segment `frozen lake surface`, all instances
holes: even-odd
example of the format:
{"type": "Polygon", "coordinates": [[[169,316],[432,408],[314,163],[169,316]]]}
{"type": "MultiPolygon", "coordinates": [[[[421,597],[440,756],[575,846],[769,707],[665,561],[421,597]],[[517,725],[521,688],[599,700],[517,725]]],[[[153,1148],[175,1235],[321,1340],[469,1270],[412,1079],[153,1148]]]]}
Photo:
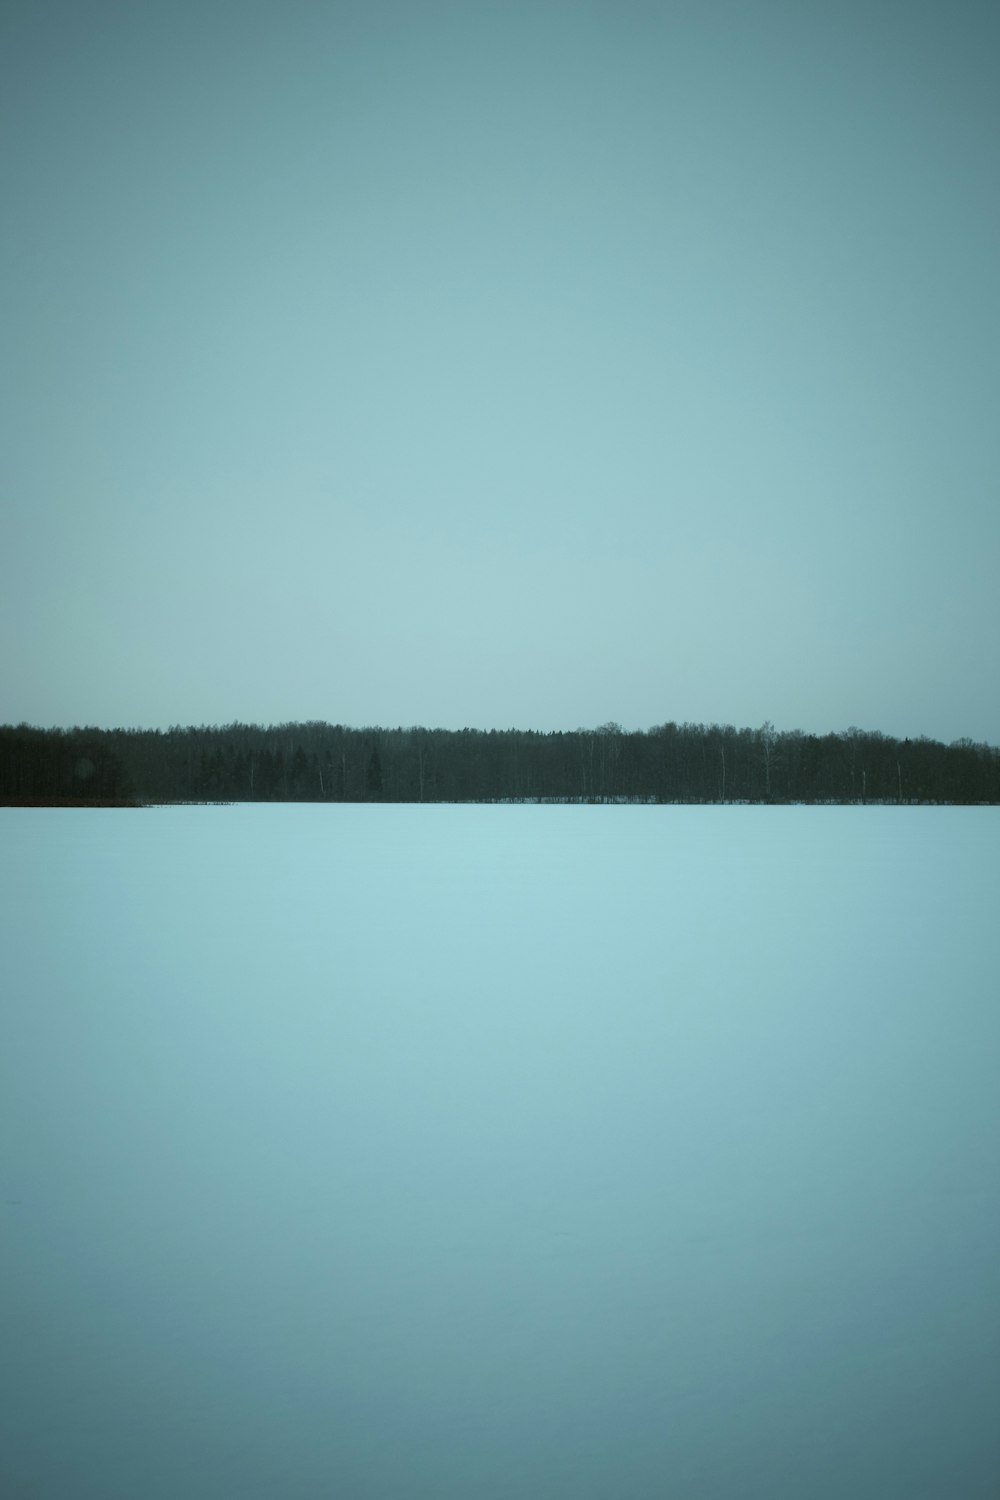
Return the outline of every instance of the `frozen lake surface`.
{"type": "Polygon", "coordinates": [[[1000,1485],[1000,811],[992,809],[672,807],[277,806],[0,812],[0,1492],[40,1500],[432,1500],[943,1500],[995,1500],[1000,1485]]]}

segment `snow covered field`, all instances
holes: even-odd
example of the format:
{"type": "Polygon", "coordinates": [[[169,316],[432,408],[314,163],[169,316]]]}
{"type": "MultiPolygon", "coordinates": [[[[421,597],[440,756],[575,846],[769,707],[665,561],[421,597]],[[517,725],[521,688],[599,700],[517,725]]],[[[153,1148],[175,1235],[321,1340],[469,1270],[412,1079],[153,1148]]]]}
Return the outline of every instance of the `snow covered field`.
{"type": "Polygon", "coordinates": [[[1000,1492],[1000,819],[997,809],[678,807],[258,806],[0,812],[0,1493],[43,1500],[419,1500],[803,1500],[985,1500],[1000,1492]]]}

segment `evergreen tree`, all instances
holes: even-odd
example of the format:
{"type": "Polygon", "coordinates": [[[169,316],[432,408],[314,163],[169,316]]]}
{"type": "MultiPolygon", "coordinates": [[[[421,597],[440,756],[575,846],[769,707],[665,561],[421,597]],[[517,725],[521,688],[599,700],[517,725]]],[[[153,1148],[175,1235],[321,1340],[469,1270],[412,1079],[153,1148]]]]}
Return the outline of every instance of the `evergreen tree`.
{"type": "Polygon", "coordinates": [[[368,797],[381,797],[383,790],[383,784],[381,763],[377,748],[374,748],[367,765],[366,776],[366,787],[368,797]]]}

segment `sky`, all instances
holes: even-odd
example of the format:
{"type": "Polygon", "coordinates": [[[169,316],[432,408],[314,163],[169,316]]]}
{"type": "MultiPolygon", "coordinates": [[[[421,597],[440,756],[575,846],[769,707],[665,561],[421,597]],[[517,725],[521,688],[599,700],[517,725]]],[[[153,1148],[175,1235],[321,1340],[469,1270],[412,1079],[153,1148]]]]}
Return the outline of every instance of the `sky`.
{"type": "Polygon", "coordinates": [[[700,721],[1000,741],[1000,11],[992,3],[648,3],[644,0],[304,2],[6,0],[0,10],[0,721],[113,726],[288,720],[548,729],[700,721]]]}

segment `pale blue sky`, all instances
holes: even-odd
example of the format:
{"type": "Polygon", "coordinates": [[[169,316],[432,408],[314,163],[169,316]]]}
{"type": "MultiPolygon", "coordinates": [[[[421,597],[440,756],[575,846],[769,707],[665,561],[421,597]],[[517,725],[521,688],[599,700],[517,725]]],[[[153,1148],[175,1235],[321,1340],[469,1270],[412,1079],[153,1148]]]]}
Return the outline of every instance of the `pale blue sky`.
{"type": "Polygon", "coordinates": [[[0,504],[0,721],[160,725],[242,719],[567,728],[615,719],[632,728],[683,718],[1000,740],[1000,12],[994,4],[419,3],[5,3],[0,11],[0,504]]]}

